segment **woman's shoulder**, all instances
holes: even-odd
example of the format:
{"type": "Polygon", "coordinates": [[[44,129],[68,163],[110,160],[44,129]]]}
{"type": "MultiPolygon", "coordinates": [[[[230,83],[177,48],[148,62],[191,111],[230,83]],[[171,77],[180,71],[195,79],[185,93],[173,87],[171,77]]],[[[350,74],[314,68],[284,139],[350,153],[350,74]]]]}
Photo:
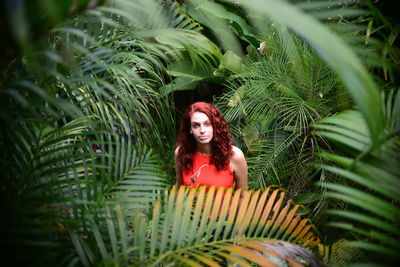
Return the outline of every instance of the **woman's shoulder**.
{"type": "Polygon", "coordinates": [[[177,146],[174,152],[174,155],[177,156],[179,151],[180,146],[177,146]]]}
{"type": "Polygon", "coordinates": [[[232,146],[233,154],[231,160],[236,161],[241,161],[241,160],[245,159],[244,154],[241,149],[235,146],[232,146]]]}

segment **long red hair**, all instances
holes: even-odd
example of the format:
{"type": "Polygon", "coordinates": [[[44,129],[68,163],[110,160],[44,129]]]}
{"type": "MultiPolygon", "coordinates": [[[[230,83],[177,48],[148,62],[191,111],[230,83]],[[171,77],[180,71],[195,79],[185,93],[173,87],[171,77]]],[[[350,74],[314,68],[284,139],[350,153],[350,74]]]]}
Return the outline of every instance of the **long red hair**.
{"type": "Polygon", "coordinates": [[[180,128],[177,139],[177,146],[179,146],[178,155],[178,163],[183,171],[184,172],[188,172],[192,170],[193,166],[193,156],[196,151],[197,144],[192,134],[190,134],[191,122],[191,117],[194,112],[200,112],[207,115],[213,128],[213,137],[211,141],[212,149],[212,157],[210,163],[215,165],[218,171],[226,170],[229,166],[230,159],[233,153],[232,147],[233,145],[231,134],[229,132],[229,124],[226,122],[218,108],[211,104],[204,102],[197,102],[190,105],[184,114],[181,121],[180,128]]]}

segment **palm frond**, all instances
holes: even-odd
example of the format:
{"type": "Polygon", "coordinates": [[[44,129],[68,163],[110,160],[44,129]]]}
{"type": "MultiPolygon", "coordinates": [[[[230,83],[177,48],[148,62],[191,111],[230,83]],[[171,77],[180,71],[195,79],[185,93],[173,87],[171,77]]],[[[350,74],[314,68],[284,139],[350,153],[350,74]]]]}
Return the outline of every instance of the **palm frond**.
{"type": "MultiPolygon", "coordinates": [[[[305,14],[301,10],[285,1],[256,1],[240,3],[248,13],[255,14],[254,18],[266,17],[271,18],[273,22],[287,27],[303,38],[338,75],[348,89],[354,100],[359,107],[362,113],[367,119],[369,131],[370,130],[373,142],[376,146],[383,130],[383,115],[381,110],[371,112],[370,106],[381,106],[377,88],[359,59],[353,51],[337,36],[328,30],[320,23],[315,19],[305,14]]],[[[257,26],[260,30],[265,25],[264,20],[257,21],[255,18],[254,24],[261,23],[257,26]]],[[[235,1],[227,1],[233,3],[235,1]]]]}
{"type": "Polygon", "coordinates": [[[366,256],[361,249],[356,248],[350,245],[349,240],[341,239],[329,246],[322,244],[319,245],[319,254],[323,260],[324,263],[331,265],[343,266],[353,264],[351,263],[357,262],[366,258],[366,256]]]}
{"type": "MultiPolygon", "coordinates": [[[[260,264],[274,264],[276,258],[283,263],[295,264],[299,257],[308,262],[312,261],[319,262],[307,250],[298,246],[312,247],[320,242],[318,237],[313,232],[313,227],[308,219],[304,219],[296,212],[300,206],[284,201],[285,193],[278,189],[268,188],[264,190],[249,191],[239,204],[241,190],[234,191],[230,189],[207,187],[192,188],[182,187],[177,191],[173,188],[164,202],[156,201],[151,218],[132,210],[134,216],[132,225],[128,224],[126,211],[118,203],[114,206],[108,205],[104,208],[107,216],[96,215],[98,221],[90,220],[89,232],[78,233],[96,239],[96,244],[93,248],[86,245],[95,245],[84,240],[77,237],[75,247],[79,252],[82,248],[81,261],[91,264],[96,263],[90,258],[90,254],[98,250],[103,261],[121,262],[143,265],[154,265],[164,261],[194,265],[213,265],[221,263],[225,257],[233,263],[254,262],[260,264]],[[117,255],[125,255],[121,260],[117,255]],[[117,226],[118,232],[113,231],[117,226]],[[110,212],[116,215],[110,216],[110,212]],[[111,242],[106,242],[110,238],[111,242]]],[[[87,216],[93,216],[90,211],[87,216]]],[[[70,233],[75,236],[75,230],[70,233]]]]}
{"type": "Polygon", "coordinates": [[[330,101],[332,95],[336,95],[341,86],[332,72],[303,41],[281,28],[278,36],[270,36],[266,45],[264,57],[255,57],[245,61],[247,65],[246,71],[231,77],[229,87],[226,93],[217,100],[223,111],[227,120],[238,127],[236,140],[242,140],[244,149],[247,153],[250,175],[250,184],[258,188],[273,184],[282,184],[297,194],[302,192],[307,184],[314,179],[315,170],[312,163],[318,160],[317,152],[327,144],[309,135],[312,123],[336,110],[336,104],[330,101]]]}
{"type": "MultiPolygon", "coordinates": [[[[341,156],[328,153],[322,155],[339,166],[323,166],[327,170],[346,178],[346,183],[342,185],[322,182],[322,186],[329,189],[327,196],[347,202],[351,206],[346,210],[333,210],[329,213],[345,218],[344,222],[332,222],[330,225],[351,231],[360,236],[361,240],[349,242],[353,246],[373,251],[374,253],[386,255],[384,261],[389,263],[398,260],[398,251],[400,244],[397,237],[400,233],[397,226],[399,219],[400,209],[398,205],[400,189],[399,177],[398,136],[389,135],[382,140],[378,149],[373,149],[372,141],[365,122],[358,111],[350,111],[327,119],[317,126],[319,130],[318,133],[339,144],[350,156],[341,156]]],[[[391,106],[394,97],[389,97],[383,109],[397,112],[398,107],[391,106]]],[[[394,116],[387,116],[387,127],[392,129],[394,116]]]]}
{"type": "MultiPolygon", "coordinates": [[[[119,180],[115,184],[110,187],[110,190],[106,196],[107,202],[119,203],[122,208],[128,207],[148,211],[154,202],[161,199],[162,191],[168,189],[170,185],[168,178],[160,167],[159,159],[158,161],[150,150],[138,151],[137,150],[127,154],[135,163],[131,164],[128,156],[124,165],[128,167],[118,176],[119,180]]],[[[118,158],[116,162],[120,161],[118,158]]]]}
{"type": "MultiPolygon", "coordinates": [[[[29,261],[29,257],[17,257],[23,250],[48,252],[53,256],[46,259],[50,262],[63,254],[60,245],[66,242],[64,221],[75,222],[81,220],[85,204],[91,210],[94,204],[104,200],[119,182],[124,181],[119,189],[129,194],[128,184],[136,180],[148,186],[142,190],[143,197],[131,203],[145,211],[160,195],[160,191],[168,186],[168,179],[159,167],[161,161],[156,161],[142,145],[151,139],[151,144],[158,143],[150,138],[159,135],[159,143],[163,143],[166,137],[149,129],[167,130],[155,127],[158,123],[154,118],[157,110],[161,113],[160,120],[171,115],[165,97],[161,98],[153,86],[162,83],[161,72],[163,65],[158,57],[144,49],[142,39],[129,44],[136,50],[127,56],[128,45],[124,46],[125,52],[108,46],[111,42],[108,38],[116,38],[122,26],[116,16],[110,17],[97,13],[88,24],[78,21],[60,26],[50,34],[50,49],[36,52],[36,62],[27,60],[21,62],[16,80],[5,84],[3,91],[1,118],[4,125],[1,130],[1,150],[10,152],[7,157],[2,152],[1,159],[2,168],[10,167],[2,181],[2,194],[7,212],[3,213],[2,232],[22,233],[18,236],[5,235],[1,245],[9,244],[7,259],[20,262],[29,261]],[[111,34],[107,27],[118,27],[111,34]],[[151,179],[154,183],[149,185],[151,179]]],[[[47,261],[42,253],[32,254],[43,262],[47,261]]]]}

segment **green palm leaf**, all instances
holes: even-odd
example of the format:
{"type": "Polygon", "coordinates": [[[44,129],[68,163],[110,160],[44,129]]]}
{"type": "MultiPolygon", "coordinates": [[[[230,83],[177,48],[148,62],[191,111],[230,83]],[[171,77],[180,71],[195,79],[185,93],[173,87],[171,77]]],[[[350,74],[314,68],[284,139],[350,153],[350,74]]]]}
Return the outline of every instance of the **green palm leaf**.
{"type": "MultiPolygon", "coordinates": [[[[204,264],[211,265],[219,264],[224,257],[235,263],[243,263],[247,260],[260,264],[274,264],[271,257],[275,257],[282,261],[292,263],[296,262],[295,254],[300,257],[306,255],[305,260],[312,255],[304,249],[288,243],[312,247],[320,243],[319,239],[313,231],[313,226],[308,219],[304,219],[297,212],[299,206],[288,202],[284,204],[285,193],[279,189],[268,188],[264,190],[249,191],[239,205],[240,191],[204,187],[194,188],[181,187],[178,191],[172,189],[164,203],[156,200],[151,218],[134,210],[133,225],[129,226],[127,210],[118,204],[114,207],[109,205],[105,207],[106,214],[112,214],[105,217],[96,215],[99,221],[91,221],[90,232],[84,232],[79,235],[93,236],[96,240],[96,244],[87,242],[81,239],[75,246],[78,251],[86,246],[90,246],[81,257],[82,262],[90,260],[89,255],[95,251],[100,250],[102,260],[112,259],[108,255],[113,255],[112,262],[120,262],[131,263],[135,265],[156,265],[161,262],[187,263],[194,266],[204,264]],[[125,255],[124,259],[119,259],[117,255],[125,255]],[[110,237],[111,244],[104,241],[110,237]],[[298,251],[291,256],[289,251],[298,251]],[[285,246],[293,248],[287,249],[285,254],[285,246]],[[115,228],[119,229],[119,233],[114,231],[115,228]],[[282,246],[279,252],[278,246],[282,246]]],[[[93,216],[89,210],[87,216],[93,216]]]]}
{"type": "MultiPolygon", "coordinates": [[[[254,14],[254,25],[260,29],[265,29],[265,20],[256,18],[269,18],[275,23],[283,25],[302,37],[339,76],[352,96],[366,120],[374,145],[377,145],[383,130],[383,115],[381,110],[372,112],[370,106],[380,106],[380,101],[377,88],[356,54],[337,36],[328,30],[328,28],[320,23],[313,17],[305,13],[298,7],[285,1],[277,1],[273,0],[267,1],[255,0],[241,3],[244,9],[249,13],[254,14]]],[[[317,10],[321,7],[315,7],[311,4],[312,9],[317,10]]],[[[193,1],[199,6],[202,1],[193,1]]],[[[336,6],[326,1],[327,5],[336,6]]],[[[225,1],[233,4],[235,1],[225,1]]],[[[211,3],[209,9],[211,13],[211,3]]]]}
{"type": "Polygon", "coordinates": [[[310,135],[312,123],[340,108],[336,103],[337,95],[343,100],[343,90],[332,71],[317,56],[310,47],[297,37],[281,28],[278,35],[271,35],[268,39],[265,51],[265,56],[246,59],[246,71],[231,77],[228,91],[218,99],[218,104],[224,112],[226,118],[233,126],[233,133],[239,145],[247,154],[249,169],[250,185],[254,188],[264,187],[271,184],[280,184],[291,189],[291,195],[295,195],[305,191],[312,180],[319,179],[312,163],[319,160],[317,153],[321,147],[327,147],[327,143],[310,135]]]}
{"type": "Polygon", "coordinates": [[[385,254],[385,262],[389,263],[398,261],[398,251],[400,244],[398,240],[400,232],[398,228],[400,209],[398,205],[400,189],[399,176],[399,149],[398,136],[394,135],[392,131],[397,119],[392,116],[398,113],[398,101],[393,101],[398,97],[392,91],[386,99],[386,105],[381,109],[385,110],[386,117],[387,133],[392,133],[382,140],[378,149],[372,149],[372,141],[367,129],[366,123],[358,111],[349,111],[324,120],[316,126],[320,129],[317,133],[326,137],[341,146],[350,156],[341,156],[328,153],[322,155],[339,166],[322,166],[327,170],[345,178],[347,182],[343,185],[328,183],[321,183],[321,186],[329,189],[327,196],[344,201],[351,204],[348,210],[333,210],[328,213],[340,216],[346,220],[342,222],[332,222],[330,225],[351,231],[360,236],[360,240],[349,242],[349,245],[373,251],[378,254],[385,254]]]}
{"type": "MultiPolygon", "coordinates": [[[[128,57],[119,50],[108,47],[109,38],[116,38],[117,29],[111,35],[107,35],[107,26],[115,26],[120,22],[100,13],[87,24],[76,21],[53,30],[51,38],[54,49],[38,52],[37,62],[26,61],[17,67],[20,81],[6,83],[2,92],[4,107],[1,112],[2,124],[0,145],[2,151],[9,151],[8,157],[2,153],[1,158],[2,167],[10,166],[2,181],[2,187],[5,211],[2,232],[7,233],[0,244],[9,244],[7,257],[21,262],[28,261],[33,257],[42,262],[61,257],[62,244],[66,245],[64,221],[75,222],[81,220],[85,204],[91,210],[97,201],[101,203],[121,180],[127,181],[126,186],[118,189],[129,193],[128,184],[136,179],[148,187],[142,189],[144,197],[130,202],[145,211],[160,195],[160,191],[168,186],[166,176],[148,150],[142,149],[144,141],[161,134],[143,130],[144,126],[156,129],[155,111],[160,112],[163,122],[172,121],[166,98],[162,99],[151,87],[163,80],[160,76],[162,65],[156,55],[144,50],[143,42],[129,43],[138,49],[128,57]],[[33,252],[25,257],[18,257],[24,250],[33,252]],[[48,251],[49,258],[36,251],[48,251]],[[152,78],[141,78],[147,71],[152,78]],[[28,76],[21,69],[27,70],[28,76]],[[155,184],[149,185],[151,179],[155,184]]],[[[77,236],[74,243],[82,237],[77,236]]]]}

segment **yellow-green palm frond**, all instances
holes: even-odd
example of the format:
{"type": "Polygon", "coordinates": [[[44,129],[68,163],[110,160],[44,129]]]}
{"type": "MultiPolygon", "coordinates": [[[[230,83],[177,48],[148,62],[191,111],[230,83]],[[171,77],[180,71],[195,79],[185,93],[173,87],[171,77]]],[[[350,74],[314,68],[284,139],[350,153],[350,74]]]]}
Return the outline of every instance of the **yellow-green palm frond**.
{"type": "MultiPolygon", "coordinates": [[[[285,193],[282,189],[270,187],[262,190],[248,191],[237,190],[204,186],[196,188],[181,186],[177,191],[174,187],[164,201],[159,200],[155,202],[151,216],[127,209],[127,204],[122,208],[120,204],[114,205],[108,204],[105,208],[105,215],[95,214],[99,221],[91,220],[87,232],[81,232],[80,235],[94,237],[97,242],[87,242],[82,239],[76,239],[75,247],[78,251],[83,247],[81,261],[90,261],[89,252],[85,247],[89,246],[92,253],[99,250],[102,255],[102,261],[111,261],[115,263],[120,261],[120,255],[125,255],[123,260],[134,265],[142,265],[154,266],[162,262],[186,263],[193,266],[210,265],[218,266],[225,259],[233,263],[240,264],[252,262],[262,265],[269,264],[279,266],[279,261],[287,263],[291,266],[299,265],[298,258],[307,261],[314,260],[319,261],[307,250],[315,247],[321,242],[310,220],[298,213],[299,206],[285,200],[285,193]],[[105,242],[110,239],[110,243],[105,242]]],[[[71,229],[70,235],[75,235],[76,230],[71,229]]],[[[88,211],[89,218],[93,217],[92,212],[88,211]]]]}

